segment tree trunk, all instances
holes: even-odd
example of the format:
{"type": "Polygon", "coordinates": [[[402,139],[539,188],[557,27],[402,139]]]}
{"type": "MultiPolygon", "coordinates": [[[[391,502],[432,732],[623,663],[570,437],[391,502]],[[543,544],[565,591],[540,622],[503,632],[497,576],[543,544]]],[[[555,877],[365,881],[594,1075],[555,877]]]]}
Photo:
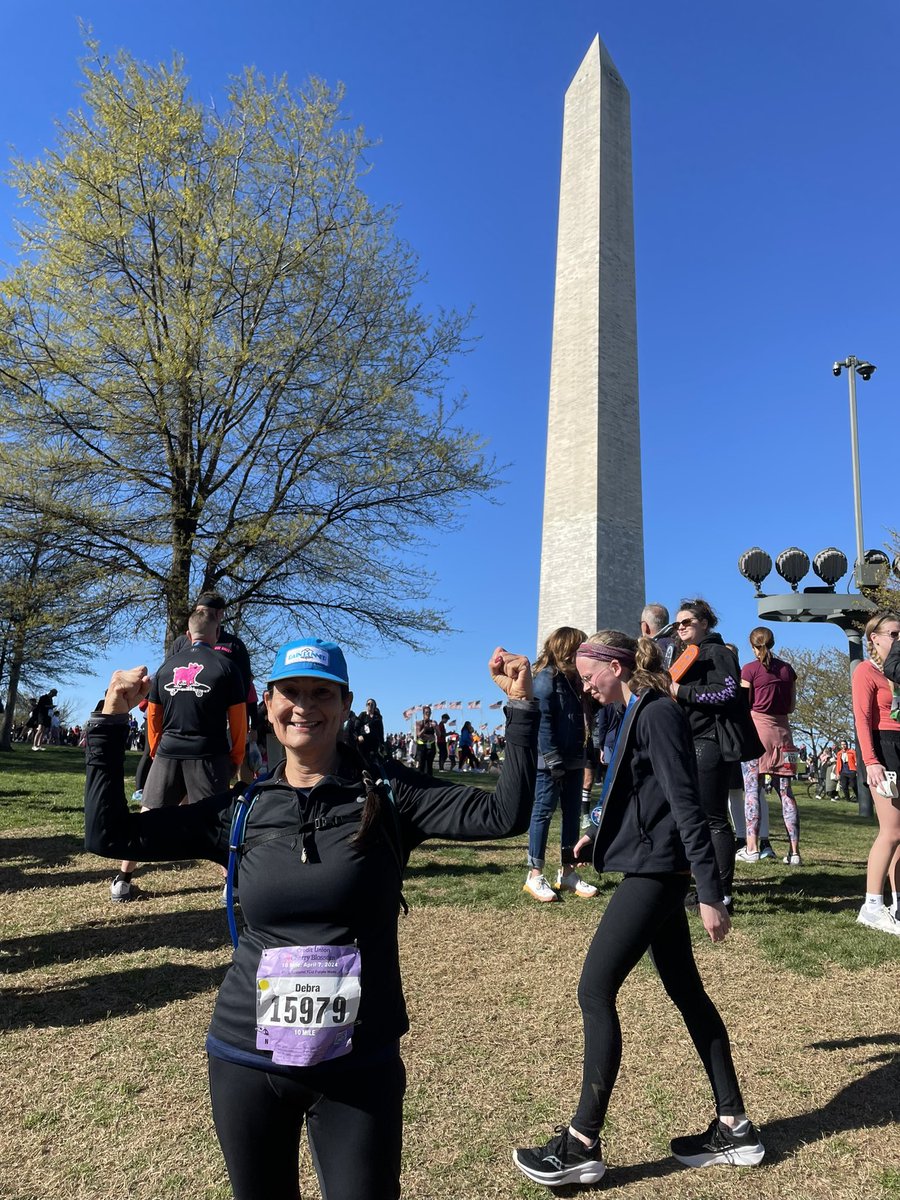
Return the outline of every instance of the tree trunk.
{"type": "Polygon", "coordinates": [[[24,659],[25,647],[25,637],[24,630],[21,625],[14,639],[10,664],[9,682],[7,692],[6,708],[0,732],[0,751],[10,751],[12,730],[15,720],[15,714],[21,670],[24,659]]]}

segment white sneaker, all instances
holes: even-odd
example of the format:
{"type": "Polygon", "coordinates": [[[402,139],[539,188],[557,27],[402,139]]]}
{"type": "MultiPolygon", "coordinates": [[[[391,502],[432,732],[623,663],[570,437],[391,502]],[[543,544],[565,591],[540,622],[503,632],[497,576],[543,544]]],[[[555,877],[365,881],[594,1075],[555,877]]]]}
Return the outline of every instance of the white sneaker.
{"type": "Polygon", "coordinates": [[[785,865],[798,866],[802,865],[802,861],[800,855],[797,853],[790,853],[782,857],[782,861],[785,865]]]}
{"type": "Polygon", "coordinates": [[[760,851],[751,852],[745,846],[736,852],[735,859],[747,863],[755,863],[759,861],[760,857],[760,851]]]}
{"type": "Polygon", "coordinates": [[[130,901],[133,897],[132,882],[121,878],[118,874],[114,879],[110,887],[110,897],[113,902],[123,902],[130,901]]]}
{"type": "Polygon", "coordinates": [[[894,918],[886,907],[882,907],[876,910],[871,910],[864,904],[861,908],[857,918],[857,922],[875,930],[895,935],[900,937],[900,923],[894,918]]]}
{"type": "Polygon", "coordinates": [[[543,874],[536,876],[528,876],[522,890],[537,900],[544,903],[557,901],[559,898],[543,874]]]}
{"type": "Polygon", "coordinates": [[[574,893],[579,898],[590,899],[596,896],[598,890],[596,886],[591,885],[584,881],[574,869],[564,873],[561,869],[557,876],[556,886],[558,891],[566,891],[574,893]]]}
{"type": "Polygon", "coordinates": [[[776,857],[775,853],[770,845],[766,845],[760,848],[760,859],[775,859],[776,857]]]}

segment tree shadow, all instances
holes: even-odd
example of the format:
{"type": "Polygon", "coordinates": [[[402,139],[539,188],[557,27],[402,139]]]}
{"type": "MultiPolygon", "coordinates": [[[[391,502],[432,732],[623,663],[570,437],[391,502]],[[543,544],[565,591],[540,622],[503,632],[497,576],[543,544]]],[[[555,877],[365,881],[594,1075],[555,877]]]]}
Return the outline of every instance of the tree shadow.
{"type": "Polygon", "coordinates": [[[51,987],[15,988],[4,991],[4,1010],[0,1019],[0,1028],[67,1027],[88,1024],[162,1007],[175,1000],[182,1000],[216,990],[220,985],[226,968],[222,966],[208,968],[182,963],[166,963],[151,967],[143,967],[80,978],[51,987]]]}
{"type": "Polygon", "coordinates": [[[90,921],[76,928],[4,940],[4,956],[0,969],[7,974],[133,952],[138,946],[143,952],[162,948],[192,951],[216,951],[229,942],[224,909],[134,915],[134,907],[128,905],[128,919],[118,922],[90,921]]]}
{"type": "Polygon", "coordinates": [[[466,864],[451,864],[431,860],[424,863],[418,863],[407,867],[404,873],[405,879],[462,877],[469,876],[474,877],[486,875],[501,876],[507,874],[509,869],[502,865],[494,863],[466,864]]]}

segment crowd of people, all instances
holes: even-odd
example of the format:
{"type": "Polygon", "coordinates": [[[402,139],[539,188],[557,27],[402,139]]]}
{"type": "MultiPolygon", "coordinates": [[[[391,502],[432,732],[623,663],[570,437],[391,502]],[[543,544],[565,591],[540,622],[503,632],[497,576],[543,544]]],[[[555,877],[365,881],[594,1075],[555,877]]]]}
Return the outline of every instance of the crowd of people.
{"type": "MultiPolygon", "coordinates": [[[[683,600],[672,622],[664,605],[647,605],[640,617],[642,636],[564,627],[551,631],[534,662],[499,647],[489,659],[490,676],[506,695],[504,736],[479,739],[468,721],[456,736],[446,712],[436,719],[427,705],[408,734],[388,734],[374,697],[354,713],[346,662],[339,645],[319,638],[295,638],[279,649],[258,701],[244,644],[223,629],[225,598],[210,592],[197,597],[184,640],[152,676],[144,667],[116,672],[87,732],[86,845],[95,853],[123,860],[112,884],[112,899],[133,899],[136,863],[206,857],[221,870],[236,950],[217,999],[207,1041],[213,1119],[236,1200],[297,1194],[298,1144],[305,1123],[323,1193],[333,1197],[397,1197],[405,1074],[399,1043],[408,1026],[396,944],[404,867],[412,850],[429,838],[469,840],[528,835],[524,893],[541,904],[597,897],[584,869],[623,874],[603,910],[577,986],[584,1038],[581,1093],[572,1116],[546,1143],[513,1151],[513,1163],[531,1180],[551,1186],[599,1181],[606,1169],[599,1141],[623,1052],[616,997],[626,978],[647,951],[709,1077],[714,1116],[706,1131],[672,1139],[672,1154],[686,1166],[758,1165],[766,1150],[746,1108],[731,1056],[728,1032],[696,969],[688,921],[692,909],[714,943],[727,937],[736,905],[735,862],[755,864],[768,855],[768,792],[780,802],[788,870],[801,869],[800,814],[792,783],[801,772],[850,768],[849,745],[816,763],[795,745],[790,723],[798,681],[764,626],[749,632],[747,662],[717,633],[717,614],[704,599],[683,600]],[[129,810],[123,767],[137,706],[146,712],[147,750],[135,783],[140,812],[129,810]],[[551,820],[561,811],[558,870],[545,874],[551,820]],[[496,788],[463,782],[458,772],[495,766],[496,788]]],[[[867,660],[853,676],[853,707],[861,752],[878,819],[858,922],[874,932],[898,935],[898,865],[900,861],[900,616],[879,612],[866,627],[867,660]]]]}

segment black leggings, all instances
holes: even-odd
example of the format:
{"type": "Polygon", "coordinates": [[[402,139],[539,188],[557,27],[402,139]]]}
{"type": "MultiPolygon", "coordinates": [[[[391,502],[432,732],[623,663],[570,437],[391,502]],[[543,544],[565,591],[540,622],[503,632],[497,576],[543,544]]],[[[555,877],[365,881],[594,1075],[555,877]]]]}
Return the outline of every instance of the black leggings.
{"type": "Polygon", "coordinates": [[[709,1078],[718,1115],[738,1115],[745,1110],[733,1064],[728,1035],[718,1011],[706,993],[694,960],[684,901],[690,880],[687,875],[627,875],[611,897],[587,954],[578,989],[578,1000],[583,1014],[585,1046],[581,1098],[571,1125],[588,1138],[596,1137],[602,1126],[621,1062],[622,1040],[616,1005],[617,992],[647,949],[667,993],[679,1010],[709,1078]]]}
{"type": "Polygon", "coordinates": [[[735,840],[729,820],[728,795],[734,763],[724,761],[718,742],[706,739],[698,739],[694,744],[698,772],[700,805],[709,828],[716,861],[725,897],[731,897],[734,871],[735,840]]]}
{"type": "Polygon", "coordinates": [[[302,1124],[305,1117],[309,1142],[323,1200],[396,1200],[400,1195],[399,1181],[402,1138],[402,1108],[406,1082],[405,1069],[399,1053],[364,1067],[345,1068],[337,1063],[324,1070],[309,1067],[308,1074],[316,1079],[314,1087],[296,1079],[210,1057],[209,1072],[213,1116],[235,1200],[300,1200],[298,1165],[302,1124]]]}

